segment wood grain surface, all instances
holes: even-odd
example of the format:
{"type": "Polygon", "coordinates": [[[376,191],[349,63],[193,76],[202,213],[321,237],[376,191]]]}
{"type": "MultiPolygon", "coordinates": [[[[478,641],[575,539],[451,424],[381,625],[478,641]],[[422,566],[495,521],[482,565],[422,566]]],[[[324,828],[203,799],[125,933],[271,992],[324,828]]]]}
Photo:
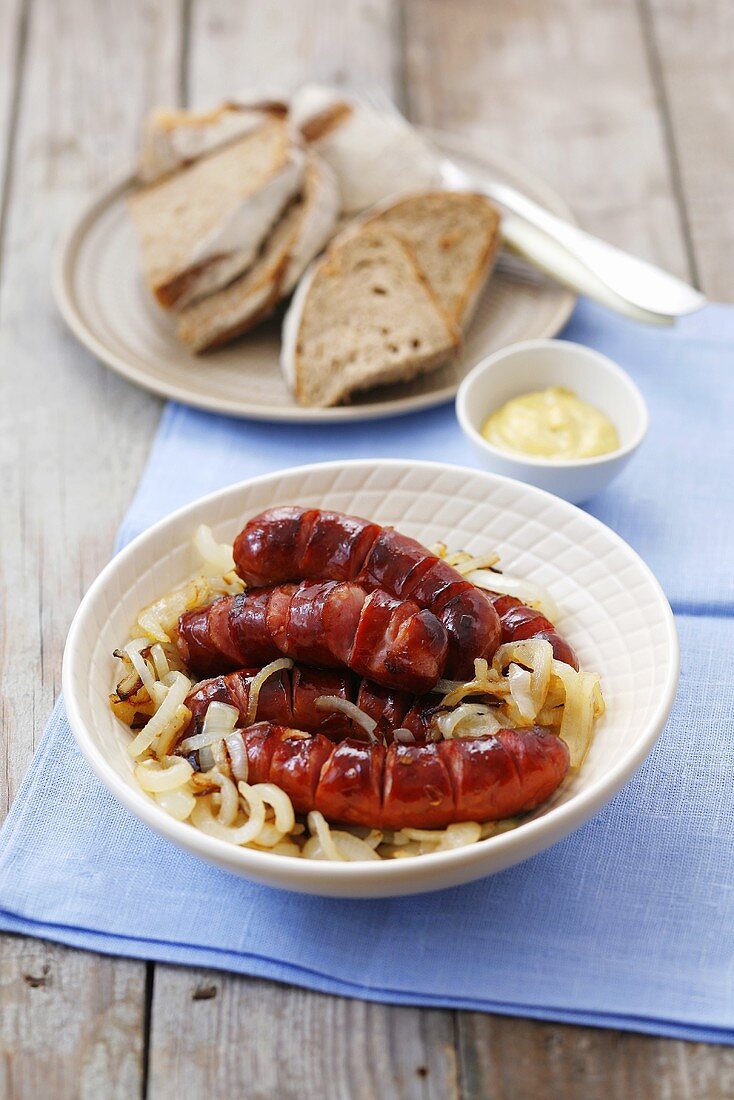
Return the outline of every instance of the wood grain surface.
{"type": "MultiPolygon", "coordinates": [[[[570,201],[585,228],[696,280],[710,297],[733,301],[734,161],[731,115],[734,98],[734,7],[727,0],[503,0],[129,0],[4,0],[0,5],[0,220],[0,460],[5,492],[0,571],[4,584],[0,657],[2,728],[0,812],[8,810],[57,693],[64,636],[80,596],[110,554],[117,526],[137,483],[160,412],[160,403],[105,370],[66,333],[52,302],[48,273],[55,239],[85,198],[133,158],[141,116],[153,104],[207,101],[248,86],[292,87],[306,78],[385,89],[417,120],[488,141],[546,176],[570,201]]],[[[105,958],[21,937],[0,939],[0,1096],[7,1097],[350,1097],[490,1098],[541,1097],[592,1100],[734,1097],[734,1053],[726,1048],[470,1013],[379,1006],[225,974],[105,958]]]]}

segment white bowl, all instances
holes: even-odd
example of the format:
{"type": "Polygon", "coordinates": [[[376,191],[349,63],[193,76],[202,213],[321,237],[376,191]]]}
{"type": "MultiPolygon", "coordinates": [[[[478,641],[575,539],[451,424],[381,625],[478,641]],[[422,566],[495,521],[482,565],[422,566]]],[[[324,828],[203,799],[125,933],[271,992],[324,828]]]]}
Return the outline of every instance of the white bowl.
{"type": "Polygon", "coordinates": [[[457,394],[456,409],[460,425],[474,447],[483,466],[494,473],[518,479],[546,490],[574,503],[585,501],[604,489],[623,469],[646,434],[649,419],[645,401],[630,377],[612,360],[598,352],[573,342],[556,340],[533,340],[515,344],[484,359],[465,378],[457,394]],[[509,452],[491,444],[481,435],[481,429],[490,414],[514,397],[555,385],[563,386],[605,413],[618,431],[620,447],[606,455],[578,460],[552,459],[509,452]]]}
{"type": "Polygon", "coordinates": [[[539,490],[486,473],[436,463],[361,460],[306,466],[253,479],[210,495],[170,515],[137,538],[109,563],[87,592],[71,626],[64,655],[63,688],[70,723],[82,751],[98,776],[127,808],[161,834],[182,847],[233,872],[272,886],[309,893],[350,897],[402,895],[452,886],[500,871],[550,846],[586,821],[611,799],[649,753],[670,712],[678,676],[678,643],[671,610],[654,576],[631,548],[594,518],[539,490]],[[429,543],[438,540],[477,553],[496,548],[506,569],[546,586],[563,611],[559,626],[575,647],[583,667],[600,671],[608,709],[583,768],[563,784],[550,801],[516,830],[455,851],[393,861],[339,864],[302,860],[230,846],[168,816],[136,786],[126,746],[130,735],[111,713],[107,700],[116,678],[112,651],[125,639],[139,609],[186,578],[195,566],[190,540],[198,523],[209,523],[218,539],[232,539],[246,518],[271,505],[286,503],[330,507],[370,517],[429,543]]]}

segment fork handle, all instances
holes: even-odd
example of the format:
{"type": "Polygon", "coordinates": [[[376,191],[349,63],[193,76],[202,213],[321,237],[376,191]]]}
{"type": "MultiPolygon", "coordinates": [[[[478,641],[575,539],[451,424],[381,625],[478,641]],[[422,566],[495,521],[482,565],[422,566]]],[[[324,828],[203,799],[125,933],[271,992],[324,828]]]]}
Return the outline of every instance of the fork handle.
{"type": "MultiPolygon", "coordinates": [[[[543,268],[574,287],[596,297],[604,297],[603,292],[594,293],[600,284],[611,292],[612,296],[633,307],[633,311],[656,315],[659,322],[696,311],[706,304],[706,298],[692,287],[654,265],[630,255],[554,215],[513,188],[500,183],[486,182],[482,188],[488,196],[517,217],[506,221],[502,231],[508,242],[529,259],[540,262],[543,268]],[[565,259],[556,250],[554,259],[538,238],[524,233],[521,221],[534,228],[558,249],[566,253],[565,259]],[[592,277],[591,287],[579,269],[579,264],[592,277]]],[[[613,304],[606,295],[605,304],[613,304]]]]}

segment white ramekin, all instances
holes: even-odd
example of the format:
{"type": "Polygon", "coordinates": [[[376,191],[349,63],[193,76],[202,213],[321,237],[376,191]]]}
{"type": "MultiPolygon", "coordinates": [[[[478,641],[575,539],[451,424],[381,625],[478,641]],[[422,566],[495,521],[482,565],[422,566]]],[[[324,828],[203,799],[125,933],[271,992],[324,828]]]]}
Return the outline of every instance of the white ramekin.
{"type": "Polygon", "coordinates": [[[624,468],[644,438],[648,427],[647,407],[639,390],[625,371],[605,355],[581,345],[562,340],[534,340],[511,345],[482,360],[463,381],[457,395],[456,410],[460,425],[487,470],[534,485],[574,503],[583,502],[604,489],[624,468]],[[514,397],[551,386],[563,386],[602,411],[616,427],[620,440],[620,448],[600,456],[576,460],[543,458],[503,450],[488,442],[480,431],[490,414],[514,397]]]}

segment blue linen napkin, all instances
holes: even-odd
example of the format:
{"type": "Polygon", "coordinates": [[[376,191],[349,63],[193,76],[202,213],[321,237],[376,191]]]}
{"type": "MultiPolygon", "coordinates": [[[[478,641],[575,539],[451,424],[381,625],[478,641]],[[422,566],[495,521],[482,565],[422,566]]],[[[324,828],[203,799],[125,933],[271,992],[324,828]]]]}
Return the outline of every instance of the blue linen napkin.
{"type": "MultiPolygon", "coordinates": [[[[622,362],[649,400],[652,422],[648,439],[623,476],[588,507],[635,546],[661,579],[676,613],[683,655],[679,697],[665,734],[641,770],[606,809],[571,837],[522,865],[470,885],[417,898],[350,901],[304,897],[251,884],[198,861],[155,835],[120,806],[83,764],[59,701],[0,838],[0,927],[111,954],[222,968],[377,1001],[474,1009],[719,1042],[734,1042],[734,749],[730,720],[734,637],[732,433],[734,309],[714,305],[670,331],[644,328],[583,302],[563,335],[590,344],[622,362]],[[368,944],[370,950],[354,953],[354,943],[368,944]]],[[[434,458],[474,465],[449,406],[395,420],[324,428],[238,422],[170,405],[164,415],[148,468],[119,536],[121,545],[168,511],[212,489],[267,471],[310,461],[371,456],[434,458]]]]}

